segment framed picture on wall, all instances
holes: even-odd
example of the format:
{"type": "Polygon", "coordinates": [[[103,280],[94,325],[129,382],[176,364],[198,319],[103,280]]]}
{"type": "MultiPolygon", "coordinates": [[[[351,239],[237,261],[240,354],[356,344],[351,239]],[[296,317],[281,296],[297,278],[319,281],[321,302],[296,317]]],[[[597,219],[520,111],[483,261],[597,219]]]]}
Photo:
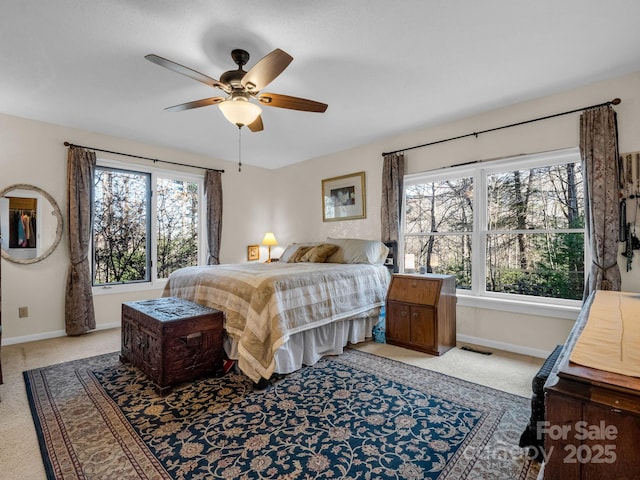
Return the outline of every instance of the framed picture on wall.
{"type": "Polygon", "coordinates": [[[259,249],[259,245],[249,245],[248,248],[248,261],[252,261],[259,260],[260,254],[259,249]]]}
{"type": "Polygon", "coordinates": [[[357,172],[357,173],[330,178],[322,180],[322,197],[323,221],[338,221],[345,220],[362,219],[366,218],[365,177],[365,172],[357,172]]]}

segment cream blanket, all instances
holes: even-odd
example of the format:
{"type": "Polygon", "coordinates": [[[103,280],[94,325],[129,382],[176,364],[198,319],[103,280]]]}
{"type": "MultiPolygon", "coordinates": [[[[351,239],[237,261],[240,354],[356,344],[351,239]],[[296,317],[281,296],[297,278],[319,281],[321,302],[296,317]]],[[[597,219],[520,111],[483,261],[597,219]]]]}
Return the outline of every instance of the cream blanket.
{"type": "Polygon", "coordinates": [[[238,342],[239,366],[253,381],[270,377],[275,368],[274,352],[296,333],[359,315],[384,305],[390,276],[387,268],[381,265],[305,263],[255,263],[189,267],[178,270],[170,275],[163,296],[179,297],[213,308],[221,310],[225,313],[225,328],[228,335],[238,342]]]}
{"type": "Polygon", "coordinates": [[[634,293],[607,291],[597,291],[588,314],[588,318],[570,356],[572,362],[589,367],[630,376],[640,377],[640,293],[634,293]]]}

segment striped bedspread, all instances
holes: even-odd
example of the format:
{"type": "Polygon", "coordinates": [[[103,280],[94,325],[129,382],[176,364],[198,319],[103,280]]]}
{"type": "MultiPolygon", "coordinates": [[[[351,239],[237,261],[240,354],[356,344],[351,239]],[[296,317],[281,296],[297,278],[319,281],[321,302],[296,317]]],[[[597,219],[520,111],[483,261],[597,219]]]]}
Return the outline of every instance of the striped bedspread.
{"type": "Polygon", "coordinates": [[[310,263],[277,263],[235,264],[189,267],[172,272],[162,295],[180,297],[213,308],[221,310],[225,313],[225,328],[228,334],[238,342],[239,366],[253,381],[258,381],[260,377],[269,378],[275,369],[274,352],[287,341],[290,335],[341,320],[360,315],[384,304],[390,277],[387,268],[381,265],[310,263]]]}

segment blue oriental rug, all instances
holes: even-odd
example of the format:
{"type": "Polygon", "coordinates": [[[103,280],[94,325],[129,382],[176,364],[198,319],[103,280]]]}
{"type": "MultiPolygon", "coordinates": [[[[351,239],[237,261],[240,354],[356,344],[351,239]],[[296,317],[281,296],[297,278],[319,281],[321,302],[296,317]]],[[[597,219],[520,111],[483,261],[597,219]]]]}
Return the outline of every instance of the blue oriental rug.
{"type": "Polygon", "coordinates": [[[315,365],[276,379],[268,389],[254,392],[250,379],[235,373],[181,385],[164,397],[156,395],[150,382],[136,367],[119,363],[116,353],[24,372],[24,376],[48,479],[381,479],[535,479],[539,468],[518,445],[519,434],[529,419],[529,403],[527,399],[356,350],[348,350],[340,356],[325,358],[315,365]]]}

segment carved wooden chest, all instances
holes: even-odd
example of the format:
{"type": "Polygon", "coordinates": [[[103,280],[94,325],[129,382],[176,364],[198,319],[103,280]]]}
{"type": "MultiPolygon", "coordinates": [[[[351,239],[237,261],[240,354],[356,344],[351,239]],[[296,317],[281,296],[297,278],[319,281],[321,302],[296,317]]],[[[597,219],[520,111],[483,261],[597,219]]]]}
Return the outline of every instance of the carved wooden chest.
{"type": "Polygon", "coordinates": [[[130,362],[142,370],[155,385],[158,392],[164,394],[174,385],[208,375],[220,375],[223,364],[223,313],[179,298],[168,297],[142,301],[128,302],[122,303],[122,325],[121,360],[130,362]]]}

